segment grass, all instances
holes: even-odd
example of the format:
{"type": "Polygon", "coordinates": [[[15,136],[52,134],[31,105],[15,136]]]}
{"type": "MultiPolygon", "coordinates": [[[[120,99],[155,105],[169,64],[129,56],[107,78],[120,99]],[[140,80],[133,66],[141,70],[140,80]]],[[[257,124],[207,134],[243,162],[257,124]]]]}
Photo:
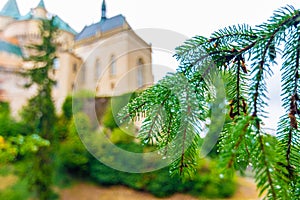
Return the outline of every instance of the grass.
{"type": "Polygon", "coordinates": [[[4,165],[0,166],[0,191],[5,189],[13,185],[17,182],[18,178],[16,176],[12,175],[12,173],[13,167],[9,165],[4,165]]]}

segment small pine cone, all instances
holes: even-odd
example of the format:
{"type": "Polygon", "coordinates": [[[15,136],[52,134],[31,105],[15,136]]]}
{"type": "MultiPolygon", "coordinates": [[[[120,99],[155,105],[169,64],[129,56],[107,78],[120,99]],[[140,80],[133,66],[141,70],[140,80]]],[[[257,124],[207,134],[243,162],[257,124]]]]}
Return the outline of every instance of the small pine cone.
{"type": "Polygon", "coordinates": [[[294,114],[289,113],[289,115],[288,115],[290,119],[290,126],[294,128],[295,129],[297,129],[297,122],[296,118],[294,114]]]}

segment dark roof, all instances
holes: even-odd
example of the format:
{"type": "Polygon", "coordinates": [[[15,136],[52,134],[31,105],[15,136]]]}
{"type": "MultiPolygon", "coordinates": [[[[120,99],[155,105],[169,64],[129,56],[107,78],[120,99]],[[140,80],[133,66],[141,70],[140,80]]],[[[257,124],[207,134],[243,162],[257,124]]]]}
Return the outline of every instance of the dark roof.
{"type": "Polygon", "coordinates": [[[35,17],[31,14],[33,13],[31,11],[26,14],[27,15],[21,16],[17,19],[19,20],[25,20],[32,19],[35,17]]]}
{"type": "Polygon", "coordinates": [[[118,15],[111,18],[108,18],[97,23],[93,24],[89,26],[85,26],[83,30],[77,35],[76,36],[75,40],[80,40],[91,37],[95,35],[99,32],[106,32],[123,26],[125,22],[125,17],[122,15],[118,15]]]}
{"type": "Polygon", "coordinates": [[[64,22],[59,16],[54,16],[54,26],[55,24],[58,28],[58,29],[66,31],[72,33],[74,35],[78,34],[77,33],[74,29],[70,27],[68,23],[64,22]]]}
{"type": "Polygon", "coordinates": [[[0,12],[0,15],[3,16],[7,16],[11,17],[16,18],[20,17],[20,14],[18,6],[16,2],[16,0],[9,0],[4,6],[0,12]]]}
{"type": "Polygon", "coordinates": [[[46,9],[45,6],[45,4],[43,0],[40,0],[39,4],[36,6],[38,7],[46,9]]]}
{"type": "MultiPolygon", "coordinates": [[[[66,31],[72,33],[74,35],[78,34],[77,33],[73,28],[69,26],[69,24],[64,21],[58,16],[56,16],[58,15],[54,16],[54,26],[55,24],[58,28],[58,29],[66,31]]],[[[33,16],[31,12],[27,13],[26,15],[19,17],[19,20],[25,20],[36,19],[40,19],[33,16]]]]}
{"type": "Polygon", "coordinates": [[[14,54],[20,57],[22,57],[22,52],[20,47],[16,45],[12,44],[2,40],[0,40],[0,51],[2,52],[6,52],[12,54],[14,54]]]}

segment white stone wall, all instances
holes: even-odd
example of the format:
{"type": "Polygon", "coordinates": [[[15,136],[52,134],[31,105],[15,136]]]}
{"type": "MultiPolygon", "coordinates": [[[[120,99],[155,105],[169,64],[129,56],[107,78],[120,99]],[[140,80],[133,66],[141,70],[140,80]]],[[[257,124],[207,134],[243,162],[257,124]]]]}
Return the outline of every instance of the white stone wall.
{"type": "Polygon", "coordinates": [[[76,49],[76,54],[83,58],[84,65],[80,72],[77,84],[79,88],[87,90],[96,91],[97,96],[115,96],[134,91],[138,89],[138,83],[137,70],[138,60],[142,59],[144,64],[143,79],[145,83],[144,85],[148,85],[153,83],[153,79],[151,61],[152,63],[151,54],[151,47],[138,37],[134,32],[125,30],[118,33],[115,33],[108,37],[100,38],[96,41],[90,44],[87,41],[87,44],[81,43],[76,49]],[[116,74],[112,76],[110,72],[112,55],[116,60],[116,74]],[[97,59],[100,63],[101,67],[101,73],[100,77],[96,78],[97,70],[96,66],[97,59]]]}

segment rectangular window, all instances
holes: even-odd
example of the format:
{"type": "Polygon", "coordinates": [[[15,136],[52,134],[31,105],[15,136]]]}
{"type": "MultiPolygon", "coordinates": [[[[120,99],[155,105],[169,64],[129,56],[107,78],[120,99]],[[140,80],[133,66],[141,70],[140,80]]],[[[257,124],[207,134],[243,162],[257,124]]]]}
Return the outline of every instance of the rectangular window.
{"type": "Polygon", "coordinates": [[[137,70],[137,78],[138,86],[139,88],[143,86],[143,70],[142,66],[139,66],[137,70]]]}
{"type": "Polygon", "coordinates": [[[55,81],[54,86],[56,88],[60,87],[59,86],[59,82],[57,81],[55,81]]]}
{"type": "Polygon", "coordinates": [[[53,69],[58,70],[60,66],[59,59],[57,58],[56,57],[53,61],[53,69]]]}
{"type": "Polygon", "coordinates": [[[144,63],[142,58],[139,58],[137,64],[137,83],[139,88],[143,86],[144,79],[143,75],[144,75],[143,73],[144,69],[143,71],[144,67],[144,63]]]}
{"type": "Polygon", "coordinates": [[[77,71],[77,64],[75,62],[73,65],[73,73],[76,73],[77,71]]]}

